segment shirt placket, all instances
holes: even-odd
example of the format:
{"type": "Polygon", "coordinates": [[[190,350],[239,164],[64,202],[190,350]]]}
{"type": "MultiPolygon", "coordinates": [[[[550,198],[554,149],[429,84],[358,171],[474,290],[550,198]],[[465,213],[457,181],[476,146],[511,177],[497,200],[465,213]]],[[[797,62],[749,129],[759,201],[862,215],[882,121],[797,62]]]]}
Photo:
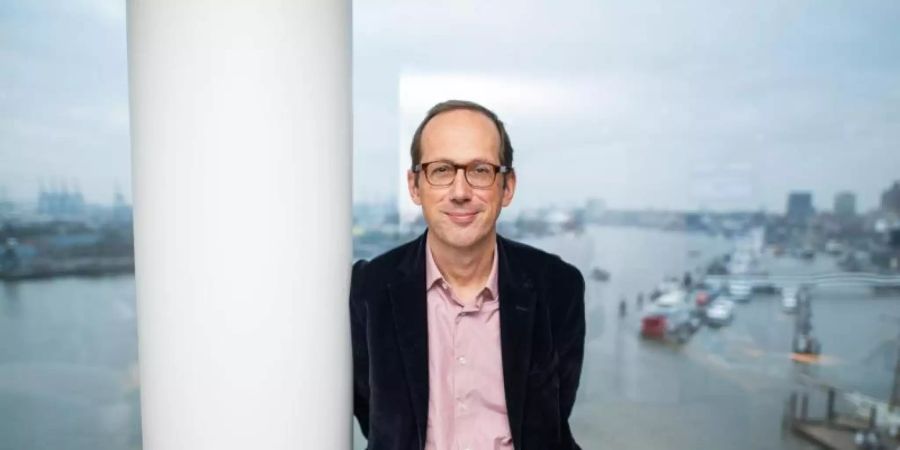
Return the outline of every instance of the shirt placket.
{"type": "Polygon", "coordinates": [[[475,450],[474,442],[469,441],[474,437],[471,432],[472,422],[472,402],[471,392],[473,388],[472,383],[472,370],[471,339],[472,333],[469,329],[473,324],[477,311],[469,307],[465,307],[455,304],[454,337],[454,394],[456,401],[456,421],[457,426],[455,430],[457,450],[475,450]]]}

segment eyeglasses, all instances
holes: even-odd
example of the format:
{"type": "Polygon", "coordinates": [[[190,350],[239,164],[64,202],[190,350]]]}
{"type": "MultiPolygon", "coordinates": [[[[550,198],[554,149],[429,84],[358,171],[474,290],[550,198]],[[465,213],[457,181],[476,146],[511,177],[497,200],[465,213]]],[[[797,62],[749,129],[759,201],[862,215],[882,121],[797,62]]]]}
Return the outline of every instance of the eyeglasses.
{"type": "Polygon", "coordinates": [[[453,184],[458,170],[463,169],[466,181],[472,188],[486,188],[492,186],[498,173],[505,174],[511,171],[511,167],[498,165],[482,161],[474,161],[464,165],[442,160],[418,164],[413,167],[413,172],[417,173],[424,172],[427,182],[435,187],[447,187],[453,184]]]}

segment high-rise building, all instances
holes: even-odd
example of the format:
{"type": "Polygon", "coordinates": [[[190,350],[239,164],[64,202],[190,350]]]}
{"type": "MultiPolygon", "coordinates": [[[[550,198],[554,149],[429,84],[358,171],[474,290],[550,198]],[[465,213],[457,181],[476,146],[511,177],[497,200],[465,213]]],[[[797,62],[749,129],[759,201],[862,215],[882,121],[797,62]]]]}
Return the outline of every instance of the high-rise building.
{"type": "Polygon", "coordinates": [[[891,187],[882,193],[880,207],[883,212],[891,212],[900,215],[900,181],[895,181],[891,187]]]}
{"type": "Polygon", "coordinates": [[[815,213],[812,202],[812,193],[799,191],[789,193],[788,199],[786,216],[789,221],[800,223],[804,223],[810,219],[815,213]]]}
{"type": "Polygon", "coordinates": [[[839,216],[846,217],[856,216],[856,198],[855,194],[849,191],[843,191],[836,194],[834,201],[834,213],[839,216]]]}

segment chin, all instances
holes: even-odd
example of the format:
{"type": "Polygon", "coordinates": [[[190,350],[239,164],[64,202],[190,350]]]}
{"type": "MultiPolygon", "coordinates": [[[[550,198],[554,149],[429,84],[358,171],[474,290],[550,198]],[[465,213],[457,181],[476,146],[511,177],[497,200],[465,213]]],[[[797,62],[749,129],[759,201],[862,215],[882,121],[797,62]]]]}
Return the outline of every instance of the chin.
{"type": "Polygon", "coordinates": [[[485,229],[475,223],[471,224],[469,227],[461,228],[451,223],[442,225],[442,227],[433,229],[438,239],[453,247],[460,248],[466,248],[474,245],[489,235],[490,229],[485,229]]]}

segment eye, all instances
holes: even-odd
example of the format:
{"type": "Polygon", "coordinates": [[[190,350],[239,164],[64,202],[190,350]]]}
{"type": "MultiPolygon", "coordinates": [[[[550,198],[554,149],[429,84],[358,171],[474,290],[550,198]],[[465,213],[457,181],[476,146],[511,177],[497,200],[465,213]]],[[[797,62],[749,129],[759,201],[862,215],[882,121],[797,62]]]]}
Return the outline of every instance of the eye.
{"type": "Polygon", "coordinates": [[[474,169],[475,172],[479,174],[489,174],[493,172],[493,167],[489,165],[481,164],[483,165],[477,165],[474,169]]]}

